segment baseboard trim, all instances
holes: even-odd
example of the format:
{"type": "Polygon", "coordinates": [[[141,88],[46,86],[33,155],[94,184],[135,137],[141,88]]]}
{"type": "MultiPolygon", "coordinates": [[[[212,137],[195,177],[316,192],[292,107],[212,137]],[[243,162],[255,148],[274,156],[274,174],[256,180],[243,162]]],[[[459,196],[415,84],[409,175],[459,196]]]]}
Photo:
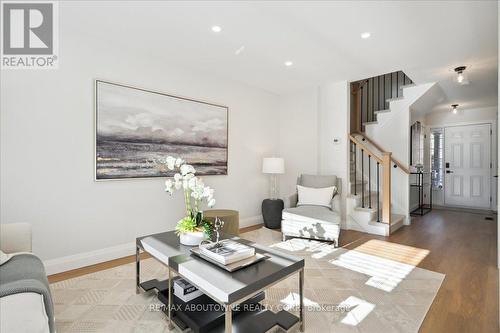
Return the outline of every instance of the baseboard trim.
{"type": "Polygon", "coordinates": [[[68,271],[108,261],[128,256],[135,254],[135,242],[133,242],[124,244],[106,248],[77,254],[44,261],[44,263],[47,275],[50,275],[68,271]]]}
{"type": "Polygon", "coordinates": [[[249,218],[240,219],[240,228],[242,228],[256,225],[263,224],[263,219],[262,215],[256,215],[258,216],[247,217],[249,218]]]}
{"type": "MultiPolygon", "coordinates": [[[[43,261],[44,263],[47,275],[51,275],[69,271],[76,269],[101,263],[129,256],[135,254],[135,242],[134,242],[124,244],[97,250],[77,254],[43,261]]],[[[259,225],[263,223],[263,219],[261,215],[245,218],[240,220],[240,228],[244,228],[259,225]]]]}

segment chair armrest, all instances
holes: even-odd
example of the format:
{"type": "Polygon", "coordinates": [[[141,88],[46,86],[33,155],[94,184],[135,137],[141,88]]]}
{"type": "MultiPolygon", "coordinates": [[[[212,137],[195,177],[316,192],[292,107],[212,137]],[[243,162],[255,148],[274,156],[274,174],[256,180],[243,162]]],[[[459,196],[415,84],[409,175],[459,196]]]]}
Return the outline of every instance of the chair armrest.
{"type": "Polygon", "coordinates": [[[341,197],[340,193],[336,193],[332,199],[331,204],[331,209],[332,211],[341,212],[341,197]]]}
{"type": "Polygon", "coordinates": [[[284,208],[291,208],[296,207],[298,199],[298,195],[299,194],[295,193],[294,194],[287,196],[283,198],[284,204],[284,208]]]}
{"type": "Polygon", "coordinates": [[[32,252],[32,229],[30,224],[26,223],[14,223],[12,224],[0,224],[0,250],[6,253],[25,252],[32,252]]]}

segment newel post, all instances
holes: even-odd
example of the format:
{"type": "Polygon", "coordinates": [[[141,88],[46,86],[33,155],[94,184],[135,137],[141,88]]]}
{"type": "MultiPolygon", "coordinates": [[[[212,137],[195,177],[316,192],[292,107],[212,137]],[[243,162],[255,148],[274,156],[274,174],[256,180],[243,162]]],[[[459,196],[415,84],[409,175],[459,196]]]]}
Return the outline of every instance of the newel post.
{"type": "Polygon", "coordinates": [[[382,157],[383,175],[383,185],[382,189],[383,189],[382,212],[382,222],[390,225],[391,223],[391,163],[391,152],[384,152],[382,157]]]}

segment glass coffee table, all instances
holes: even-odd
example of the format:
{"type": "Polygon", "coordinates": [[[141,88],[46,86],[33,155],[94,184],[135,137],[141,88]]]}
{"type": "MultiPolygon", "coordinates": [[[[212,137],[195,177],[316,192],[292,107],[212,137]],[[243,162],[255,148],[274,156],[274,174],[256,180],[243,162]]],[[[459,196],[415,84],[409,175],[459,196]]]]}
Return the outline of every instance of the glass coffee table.
{"type": "Polygon", "coordinates": [[[170,328],[176,327],[182,331],[189,328],[196,333],[213,332],[222,332],[231,333],[234,327],[236,332],[265,332],[278,326],[285,331],[292,330],[298,325],[300,331],[304,332],[304,306],[303,302],[304,284],[304,259],[234,236],[225,234],[222,238],[232,238],[254,247],[258,253],[263,254],[268,258],[252,265],[233,272],[229,272],[191,253],[191,247],[180,244],[179,238],[173,231],[136,238],[136,293],[153,289],[157,289],[159,300],[165,304],[170,328]],[[258,303],[265,298],[265,290],[294,274],[298,274],[298,290],[299,294],[298,317],[285,310],[274,313],[258,303]],[[154,280],[140,282],[140,255],[141,251],[146,252],[168,268],[168,279],[164,281],[154,280]],[[185,303],[174,295],[172,291],[173,281],[177,275],[187,280],[203,292],[203,296],[193,300],[193,304],[185,303]]]}

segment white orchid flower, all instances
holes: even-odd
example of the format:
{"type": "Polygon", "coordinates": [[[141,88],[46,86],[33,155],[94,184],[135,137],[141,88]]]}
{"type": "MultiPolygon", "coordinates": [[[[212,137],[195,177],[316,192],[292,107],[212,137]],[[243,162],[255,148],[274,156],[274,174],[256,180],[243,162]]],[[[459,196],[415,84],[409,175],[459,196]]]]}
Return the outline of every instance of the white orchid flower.
{"type": "Polygon", "coordinates": [[[194,191],[196,190],[197,182],[197,178],[195,177],[193,177],[187,180],[188,181],[188,185],[191,190],[194,191]]]}
{"type": "Polygon", "coordinates": [[[168,156],[166,159],[167,168],[170,170],[174,170],[175,166],[176,159],[173,157],[172,156],[168,156]]]}
{"type": "Polygon", "coordinates": [[[185,176],[188,174],[192,173],[193,175],[196,171],[195,168],[191,165],[187,164],[183,164],[182,166],[181,164],[180,170],[182,175],[185,176]]]}
{"type": "Polygon", "coordinates": [[[183,159],[179,158],[178,157],[175,161],[175,165],[178,169],[183,163],[184,165],[185,161],[183,159]]]}
{"type": "Polygon", "coordinates": [[[172,194],[173,190],[173,184],[172,180],[168,179],[165,183],[165,191],[169,193],[170,194],[172,194]]]}
{"type": "Polygon", "coordinates": [[[179,190],[182,186],[183,182],[180,180],[176,181],[175,180],[174,186],[176,190],[179,190]]]}
{"type": "Polygon", "coordinates": [[[216,202],[214,198],[213,198],[209,200],[208,203],[208,207],[210,208],[214,207],[216,202]]]}
{"type": "Polygon", "coordinates": [[[204,186],[203,193],[203,197],[210,198],[212,198],[214,193],[214,190],[207,186],[205,188],[204,186]]]}
{"type": "Polygon", "coordinates": [[[174,179],[176,182],[181,180],[182,179],[182,175],[180,173],[176,173],[174,176],[174,179]]]}

